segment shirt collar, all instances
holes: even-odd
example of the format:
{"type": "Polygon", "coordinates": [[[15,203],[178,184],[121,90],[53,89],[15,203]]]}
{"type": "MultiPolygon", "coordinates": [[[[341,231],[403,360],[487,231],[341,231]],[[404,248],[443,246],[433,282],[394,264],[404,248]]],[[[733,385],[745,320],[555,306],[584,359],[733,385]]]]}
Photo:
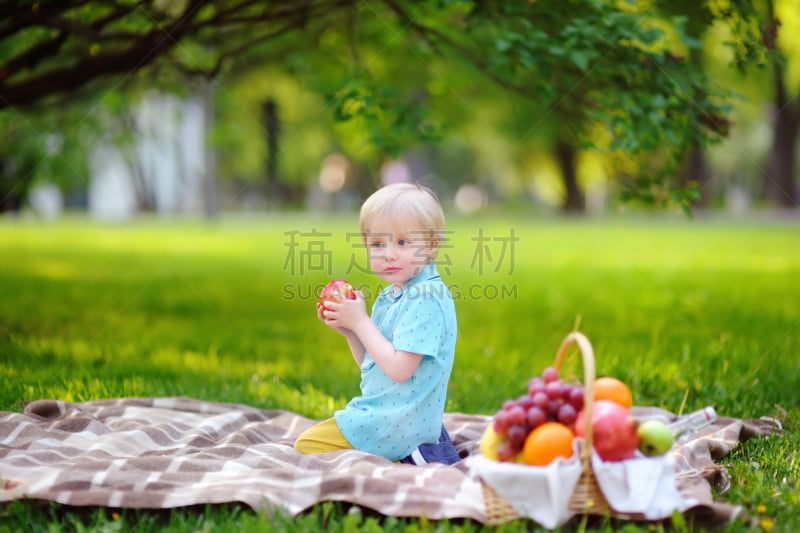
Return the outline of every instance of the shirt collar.
{"type": "Polygon", "coordinates": [[[409,287],[423,282],[437,279],[441,279],[435,264],[433,263],[429,263],[422,268],[419,273],[407,282],[402,288],[395,290],[394,285],[390,285],[381,292],[381,295],[392,301],[397,301],[405,292],[409,287]]]}

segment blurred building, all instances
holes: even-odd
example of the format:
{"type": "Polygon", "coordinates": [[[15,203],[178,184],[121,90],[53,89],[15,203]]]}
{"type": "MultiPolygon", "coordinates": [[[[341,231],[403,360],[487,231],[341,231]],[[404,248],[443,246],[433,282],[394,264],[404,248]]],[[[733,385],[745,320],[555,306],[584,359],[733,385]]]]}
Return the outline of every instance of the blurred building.
{"type": "Polygon", "coordinates": [[[172,95],[149,91],[136,106],[132,116],[131,131],[127,132],[123,143],[111,138],[101,141],[92,152],[90,158],[90,182],[88,196],[88,209],[93,217],[103,219],[122,219],[129,218],[140,212],[149,211],[160,214],[203,214],[206,201],[205,185],[207,172],[206,141],[207,118],[202,98],[194,97],[182,100],[172,95]]]}

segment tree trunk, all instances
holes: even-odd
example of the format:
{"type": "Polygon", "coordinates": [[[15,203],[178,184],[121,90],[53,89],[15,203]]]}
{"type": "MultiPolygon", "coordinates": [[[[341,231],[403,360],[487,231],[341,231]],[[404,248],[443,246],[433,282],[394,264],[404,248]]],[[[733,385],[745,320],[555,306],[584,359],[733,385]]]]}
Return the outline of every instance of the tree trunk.
{"type": "Polygon", "coordinates": [[[281,131],[281,126],[277,111],[277,104],[274,100],[270,99],[262,103],[262,119],[265,127],[267,148],[266,173],[266,186],[267,202],[274,205],[281,206],[285,205],[289,199],[289,191],[287,186],[279,180],[278,169],[280,146],[279,140],[281,131]]]}
{"type": "Polygon", "coordinates": [[[204,214],[209,219],[216,217],[219,211],[219,196],[217,180],[217,161],[215,148],[209,140],[214,124],[214,86],[212,81],[206,80],[203,84],[201,90],[201,95],[203,106],[203,116],[205,131],[204,140],[205,144],[202,182],[204,214]]]}
{"type": "MultiPolygon", "coordinates": [[[[711,171],[704,148],[699,142],[691,146],[685,155],[682,167],[678,176],[678,187],[687,188],[693,180],[698,186],[699,198],[694,204],[701,207],[708,207],[711,203],[713,195],[711,177],[711,171]]],[[[704,55],[704,50],[692,49],[690,53],[690,62],[699,69],[703,69],[704,55]]],[[[703,31],[708,28],[703,22],[692,35],[701,40],[703,31]]]]}
{"type": "Polygon", "coordinates": [[[561,171],[563,183],[565,188],[565,195],[562,207],[563,211],[570,213],[581,213],[585,212],[585,199],[582,192],[579,187],[577,179],[576,160],[576,150],[572,144],[559,140],[556,145],[555,151],[559,167],[561,171]]]}
{"type": "Polygon", "coordinates": [[[765,189],[768,200],[777,207],[794,208],[798,206],[798,193],[795,181],[795,156],[800,130],[800,103],[790,100],[785,87],[783,67],[779,64],[774,64],[773,69],[775,92],[775,110],[773,120],[773,136],[767,172],[765,179],[765,189]]]}
{"type": "Polygon", "coordinates": [[[703,207],[708,207],[711,203],[713,195],[711,179],[711,171],[705,153],[702,146],[697,145],[692,147],[687,153],[678,180],[678,185],[682,187],[687,187],[692,181],[696,182],[700,196],[695,205],[703,207]]]}
{"type": "Polygon", "coordinates": [[[137,144],[141,141],[142,136],[137,126],[133,112],[123,112],[121,116],[123,127],[130,137],[123,140],[118,149],[130,173],[131,183],[133,187],[136,207],[136,211],[147,213],[155,212],[156,208],[155,186],[152,179],[148,178],[137,144]]]}
{"type": "Polygon", "coordinates": [[[14,163],[0,157],[0,213],[9,212],[14,213],[20,211],[27,197],[31,182],[31,177],[34,169],[18,169],[14,163]]]}

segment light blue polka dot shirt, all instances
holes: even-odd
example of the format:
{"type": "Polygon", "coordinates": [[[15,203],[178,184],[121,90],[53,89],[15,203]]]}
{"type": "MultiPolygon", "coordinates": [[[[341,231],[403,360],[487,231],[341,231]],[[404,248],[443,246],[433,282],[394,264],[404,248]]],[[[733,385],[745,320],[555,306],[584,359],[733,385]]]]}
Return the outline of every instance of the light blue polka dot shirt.
{"type": "Polygon", "coordinates": [[[383,335],[399,350],[424,355],[414,375],[404,383],[397,383],[388,378],[367,353],[361,366],[361,395],[352,399],[345,408],[334,413],[337,424],[345,437],[354,448],[385,457],[394,461],[408,456],[420,443],[436,443],[440,434],[448,383],[454,362],[457,327],[455,308],[451,293],[442,280],[434,264],[428,264],[400,290],[396,291],[392,285],[380,292],[372,308],[372,318],[383,335]]]}

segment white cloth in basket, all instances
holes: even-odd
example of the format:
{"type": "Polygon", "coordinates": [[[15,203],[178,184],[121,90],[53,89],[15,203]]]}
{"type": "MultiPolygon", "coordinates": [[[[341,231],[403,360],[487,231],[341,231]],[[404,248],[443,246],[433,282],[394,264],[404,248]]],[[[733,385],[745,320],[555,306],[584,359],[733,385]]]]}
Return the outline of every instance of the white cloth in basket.
{"type": "MultiPolygon", "coordinates": [[[[546,467],[538,467],[494,461],[479,455],[469,458],[471,475],[480,478],[511,505],[519,515],[531,518],[544,528],[552,529],[561,526],[574,516],[568,505],[580,477],[582,468],[579,458],[583,439],[574,439],[575,453],[570,460],[558,459],[546,467]]],[[[670,517],[674,511],[684,511],[699,502],[681,496],[676,486],[675,463],[671,453],[655,457],[647,457],[638,452],[636,456],[628,460],[615,462],[603,462],[593,450],[591,458],[593,473],[602,492],[611,508],[619,513],[642,514],[646,520],[657,520],[670,517]]]]}
{"type": "Polygon", "coordinates": [[[580,478],[582,467],[579,458],[578,438],[574,442],[575,452],[570,460],[560,458],[544,467],[535,467],[513,463],[498,462],[478,455],[468,457],[471,475],[480,478],[512,506],[518,515],[530,518],[545,528],[552,529],[560,526],[571,518],[572,514],[568,509],[568,503],[580,478]]]}
{"type": "Polygon", "coordinates": [[[669,517],[676,510],[683,511],[697,504],[697,500],[685,498],[677,489],[675,474],[675,462],[672,453],[654,457],[647,457],[639,452],[631,459],[615,462],[604,462],[593,450],[591,458],[593,472],[597,483],[611,508],[620,513],[640,513],[648,520],[657,520],[669,517]]]}

